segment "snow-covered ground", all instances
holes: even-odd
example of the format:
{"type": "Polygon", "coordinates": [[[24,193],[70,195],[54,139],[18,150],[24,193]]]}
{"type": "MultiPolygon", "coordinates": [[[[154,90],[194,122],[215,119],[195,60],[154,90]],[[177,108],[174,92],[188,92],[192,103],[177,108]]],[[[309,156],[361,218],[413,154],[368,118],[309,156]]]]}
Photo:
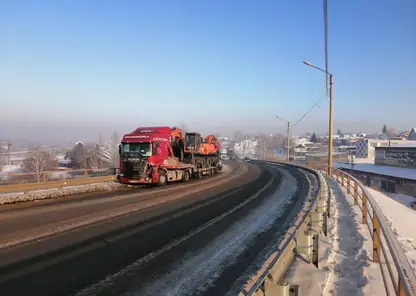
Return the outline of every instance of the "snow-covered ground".
{"type": "Polygon", "coordinates": [[[290,284],[300,284],[300,296],[319,295],[329,296],[372,295],[382,296],[386,295],[379,266],[371,261],[372,249],[372,241],[367,226],[360,223],[361,213],[358,207],[353,205],[353,198],[346,195],[346,190],[339,185],[335,180],[329,179],[328,184],[331,188],[331,215],[328,219],[328,237],[320,233],[319,250],[319,265],[318,269],[296,257],[284,279],[290,284]]]}
{"type": "Polygon", "coordinates": [[[17,165],[5,165],[1,167],[1,172],[6,173],[11,173],[19,171],[21,168],[21,166],[17,165]]]}
{"type": "Polygon", "coordinates": [[[416,198],[409,196],[401,196],[397,199],[393,199],[386,195],[373,189],[369,188],[368,189],[382,210],[399,241],[409,261],[415,272],[416,272],[416,211],[409,208],[410,198],[416,201],[416,198]]]}
{"type": "Polygon", "coordinates": [[[380,269],[378,263],[372,263],[372,238],[366,224],[360,224],[361,216],[361,211],[358,206],[354,206],[353,197],[346,194],[346,190],[336,181],[331,178],[328,182],[332,190],[331,204],[334,210],[332,216],[328,239],[330,246],[328,262],[326,267],[329,271],[324,288],[323,295],[375,295],[379,296],[386,295],[380,269]]]}
{"type": "MultiPolygon", "coordinates": [[[[412,204],[414,209],[415,206],[414,205],[416,202],[416,197],[411,196],[402,194],[392,193],[385,193],[385,194],[394,200],[406,206],[407,207],[412,208],[412,204]]],[[[415,209],[416,211],[416,208],[415,209]]]]}
{"type": "Polygon", "coordinates": [[[59,198],[80,194],[102,191],[110,191],[126,186],[117,182],[101,182],[99,183],[95,183],[83,185],[71,186],[66,187],[62,188],[56,188],[41,190],[22,192],[0,194],[0,205],[31,201],[40,200],[59,198]]]}

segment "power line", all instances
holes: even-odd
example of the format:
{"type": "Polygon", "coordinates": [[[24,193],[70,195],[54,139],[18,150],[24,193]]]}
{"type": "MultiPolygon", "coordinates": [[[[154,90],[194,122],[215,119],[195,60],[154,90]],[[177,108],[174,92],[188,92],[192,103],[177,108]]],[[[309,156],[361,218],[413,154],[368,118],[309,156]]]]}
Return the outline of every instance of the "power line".
{"type": "Polygon", "coordinates": [[[297,124],[301,123],[301,121],[307,117],[312,111],[320,107],[323,103],[327,97],[327,95],[323,95],[319,96],[318,94],[319,98],[305,114],[294,124],[293,123],[292,128],[296,126],[297,124]]]}

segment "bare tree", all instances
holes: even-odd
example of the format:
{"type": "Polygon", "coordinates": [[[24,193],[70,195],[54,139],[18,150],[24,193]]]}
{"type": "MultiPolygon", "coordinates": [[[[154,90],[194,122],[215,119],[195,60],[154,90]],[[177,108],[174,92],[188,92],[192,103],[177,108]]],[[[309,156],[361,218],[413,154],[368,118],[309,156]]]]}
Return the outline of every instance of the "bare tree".
{"type": "Polygon", "coordinates": [[[87,168],[87,151],[82,142],[77,142],[75,146],[72,150],[70,156],[71,154],[71,163],[72,167],[76,169],[80,169],[87,168]]]}
{"type": "Polygon", "coordinates": [[[3,149],[5,148],[1,146],[1,142],[0,145],[0,171],[1,171],[3,167],[6,163],[6,157],[7,157],[6,153],[6,149],[3,149]]]}
{"type": "Polygon", "coordinates": [[[36,148],[30,152],[28,156],[25,160],[23,165],[24,169],[34,174],[35,181],[40,182],[42,178],[42,174],[57,165],[57,163],[52,154],[52,153],[41,148],[36,148]]]}
{"type": "MultiPolygon", "coordinates": [[[[283,135],[279,134],[274,134],[270,135],[270,134],[261,133],[257,138],[258,144],[256,148],[256,153],[261,159],[265,158],[270,160],[275,158],[275,153],[272,151],[275,149],[279,149],[284,147],[287,145],[287,141],[283,135]]],[[[293,146],[293,144],[290,145],[293,146]]]]}
{"type": "Polygon", "coordinates": [[[105,145],[105,142],[103,133],[99,133],[98,138],[98,145],[103,146],[101,145],[105,145]]]}
{"type": "Polygon", "coordinates": [[[112,168],[117,168],[119,165],[119,160],[118,145],[120,144],[121,140],[121,139],[117,131],[114,131],[111,136],[111,160],[110,160],[112,168]]]}

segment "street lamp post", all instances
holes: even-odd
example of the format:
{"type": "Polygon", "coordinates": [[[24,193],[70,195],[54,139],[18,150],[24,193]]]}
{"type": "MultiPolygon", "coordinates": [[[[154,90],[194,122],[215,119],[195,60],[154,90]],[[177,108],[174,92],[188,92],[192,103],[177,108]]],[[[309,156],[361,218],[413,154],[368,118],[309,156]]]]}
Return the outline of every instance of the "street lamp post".
{"type": "Polygon", "coordinates": [[[330,79],[329,88],[329,131],[328,152],[328,175],[332,177],[333,153],[333,141],[332,137],[333,133],[333,87],[334,81],[333,74],[326,71],[314,65],[310,62],[308,62],[304,61],[303,63],[308,66],[314,68],[323,72],[327,75],[329,75],[329,81],[330,79]]]}
{"type": "Polygon", "coordinates": [[[289,121],[277,116],[276,117],[276,118],[284,121],[287,123],[287,162],[289,162],[290,158],[290,123],[289,121]]]}

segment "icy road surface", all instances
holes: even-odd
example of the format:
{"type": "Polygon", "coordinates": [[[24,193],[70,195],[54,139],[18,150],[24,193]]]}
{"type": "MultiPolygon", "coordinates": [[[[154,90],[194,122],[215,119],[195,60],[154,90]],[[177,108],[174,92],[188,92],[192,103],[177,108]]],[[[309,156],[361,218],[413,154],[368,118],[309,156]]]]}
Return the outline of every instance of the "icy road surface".
{"type": "Polygon", "coordinates": [[[131,287],[128,292],[122,295],[186,295],[202,293],[214,285],[216,281],[227,267],[234,263],[256,237],[261,233],[270,229],[278,218],[282,216],[284,211],[294,198],[298,187],[296,179],[285,170],[278,169],[282,172],[283,179],[280,187],[273,195],[265,199],[259,206],[244,217],[236,221],[226,230],[209,243],[205,248],[194,251],[189,251],[180,258],[163,274],[150,283],[144,284],[140,278],[134,277],[134,271],[153,258],[158,256],[200,232],[200,228],[179,240],[173,242],[165,248],[140,259],[125,269],[107,278],[101,282],[79,293],[78,295],[97,294],[114,284],[121,277],[132,277],[131,287]]]}

